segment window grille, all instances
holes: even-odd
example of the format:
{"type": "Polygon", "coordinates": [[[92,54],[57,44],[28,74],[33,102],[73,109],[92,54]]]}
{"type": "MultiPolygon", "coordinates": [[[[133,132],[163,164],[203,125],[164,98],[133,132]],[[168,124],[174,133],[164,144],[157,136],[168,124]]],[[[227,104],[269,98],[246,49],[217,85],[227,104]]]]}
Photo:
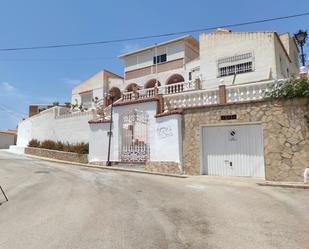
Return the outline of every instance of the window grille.
{"type": "Polygon", "coordinates": [[[218,60],[218,76],[221,77],[238,74],[250,72],[254,71],[253,70],[253,56],[251,52],[247,53],[230,57],[224,58],[218,60]]]}

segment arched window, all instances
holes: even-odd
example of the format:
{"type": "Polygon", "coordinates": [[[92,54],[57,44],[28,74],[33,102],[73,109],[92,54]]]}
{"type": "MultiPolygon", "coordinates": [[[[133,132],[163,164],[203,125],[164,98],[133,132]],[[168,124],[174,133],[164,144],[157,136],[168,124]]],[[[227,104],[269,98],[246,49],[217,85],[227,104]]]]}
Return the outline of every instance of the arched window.
{"type": "Polygon", "coordinates": [[[166,85],[175,84],[175,83],[184,82],[184,79],[182,75],[178,74],[173,74],[175,75],[170,76],[166,82],[166,85]]]}
{"type": "MultiPolygon", "coordinates": [[[[148,88],[154,88],[157,82],[157,80],[156,79],[152,79],[148,81],[147,81],[144,87],[145,89],[148,88]]],[[[158,85],[156,86],[161,86],[161,84],[158,80],[158,85]]]]}
{"type": "Polygon", "coordinates": [[[175,75],[170,76],[166,82],[167,88],[167,93],[169,94],[183,92],[184,90],[184,85],[182,84],[177,84],[176,83],[179,83],[184,82],[184,79],[182,75],[178,74],[173,74],[175,75]]]}
{"type": "Polygon", "coordinates": [[[116,101],[121,98],[121,93],[120,89],[116,87],[112,87],[109,91],[109,94],[113,96],[114,96],[114,101],[116,101]]]}
{"type": "Polygon", "coordinates": [[[132,83],[130,84],[126,87],[126,91],[129,92],[131,92],[135,89],[139,89],[139,87],[136,83],[132,83]]]}

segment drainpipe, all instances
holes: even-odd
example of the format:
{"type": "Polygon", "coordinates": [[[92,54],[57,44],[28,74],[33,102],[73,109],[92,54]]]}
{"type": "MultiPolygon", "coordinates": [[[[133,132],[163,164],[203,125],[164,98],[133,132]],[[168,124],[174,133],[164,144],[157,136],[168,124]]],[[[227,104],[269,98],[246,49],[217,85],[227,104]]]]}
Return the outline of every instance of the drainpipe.
{"type": "Polygon", "coordinates": [[[158,69],[157,64],[158,66],[157,50],[157,43],[155,43],[155,59],[156,65],[155,63],[156,75],[156,82],[155,86],[158,87],[158,69]]]}

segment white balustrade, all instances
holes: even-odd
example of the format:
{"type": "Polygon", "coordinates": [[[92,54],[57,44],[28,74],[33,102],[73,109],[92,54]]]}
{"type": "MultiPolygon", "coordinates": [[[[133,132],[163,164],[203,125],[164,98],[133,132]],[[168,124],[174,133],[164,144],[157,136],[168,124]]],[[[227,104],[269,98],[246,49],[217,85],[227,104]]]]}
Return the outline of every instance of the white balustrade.
{"type": "Polygon", "coordinates": [[[139,99],[141,99],[153,97],[156,95],[156,91],[155,88],[148,88],[144,89],[138,90],[134,92],[124,92],[123,95],[123,101],[129,101],[139,99]]]}
{"type": "Polygon", "coordinates": [[[133,100],[140,99],[148,98],[156,96],[157,92],[161,94],[167,95],[168,94],[175,94],[187,91],[194,90],[195,90],[195,83],[194,81],[190,81],[188,82],[181,82],[173,84],[161,86],[157,87],[157,90],[154,86],[154,88],[149,88],[138,90],[134,92],[124,92],[123,95],[122,101],[129,101],[133,100]]]}
{"type": "Polygon", "coordinates": [[[269,82],[263,83],[246,84],[244,85],[230,86],[226,87],[227,104],[228,103],[239,102],[243,101],[258,100],[263,99],[266,95],[268,93],[274,88],[276,84],[275,81],[270,81],[272,82],[267,81],[269,82]]]}
{"type": "Polygon", "coordinates": [[[178,108],[194,107],[199,106],[213,105],[218,103],[218,99],[219,99],[218,95],[219,91],[217,90],[209,89],[211,90],[202,90],[189,92],[185,92],[178,94],[165,96],[164,99],[164,110],[170,110],[178,108]]]}
{"type": "Polygon", "coordinates": [[[142,89],[137,91],[137,95],[139,99],[154,97],[156,95],[156,91],[155,88],[145,88],[147,89],[142,89]]]}
{"type": "Polygon", "coordinates": [[[194,81],[191,81],[187,82],[181,82],[173,84],[166,85],[158,87],[159,91],[159,93],[166,94],[172,94],[184,92],[184,91],[195,90],[195,83],[194,81]]]}

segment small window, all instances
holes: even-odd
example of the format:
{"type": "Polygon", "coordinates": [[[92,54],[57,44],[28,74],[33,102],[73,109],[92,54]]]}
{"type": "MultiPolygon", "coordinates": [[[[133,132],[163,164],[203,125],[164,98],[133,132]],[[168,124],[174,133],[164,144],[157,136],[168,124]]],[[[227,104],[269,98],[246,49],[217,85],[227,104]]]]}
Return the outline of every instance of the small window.
{"type": "Polygon", "coordinates": [[[193,80],[192,79],[192,72],[189,72],[189,81],[193,80]]]}
{"type": "Polygon", "coordinates": [[[218,60],[218,77],[222,77],[226,76],[239,74],[243,73],[252,72],[253,70],[253,62],[254,58],[252,52],[241,54],[235,56],[222,58],[218,60]]]}
{"type": "Polygon", "coordinates": [[[167,61],[167,54],[161,54],[163,55],[159,55],[155,57],[153,57],[153,64],[159,64],[167,61]]]}
{"type": "Polygon", "coordinates": [[[219,68],[219,77],[221,77],[238,74],[249,72],[251,72],[253,71],[253,67],[252,62],[245,62],[247,63],[243,63],[235,65],[223,67],[219,68]]]}

